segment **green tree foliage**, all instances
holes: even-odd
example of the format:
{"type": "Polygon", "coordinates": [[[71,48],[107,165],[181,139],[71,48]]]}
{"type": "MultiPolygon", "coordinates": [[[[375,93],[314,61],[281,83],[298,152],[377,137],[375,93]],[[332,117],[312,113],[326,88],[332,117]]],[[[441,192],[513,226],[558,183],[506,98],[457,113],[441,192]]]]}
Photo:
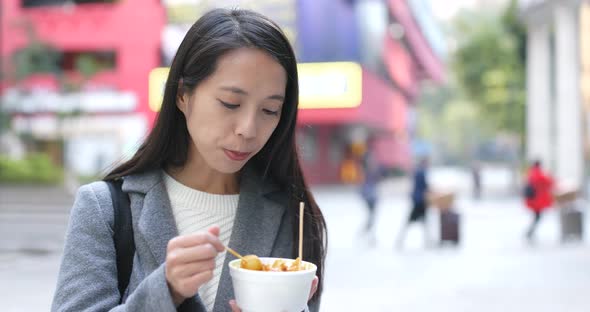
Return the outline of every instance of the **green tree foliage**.
{"type": "Polygon", "coordinates": [[[60,83],[60,89],[65,92],[76,91],[85,83],[97,73],[101,71],[101,67],[95,58],[90,55],[81,53],[76,59],[74,63],[75,71],[79,73],[82,77],[82,81],[71,80],[64,76],[64,71],[60,66],[63,56],[62,52],[55,48],[50,44],[39,38],[33,25],[28,20],[21,20],[14,24],[15,28],[24,31],[27,37],[27,45],[16,53],[11,58],[12,64],[9,68],[9,72],[3,72],[2,79],[11,78],[18,82],[34,74],[41,73],[51,74],[55,76],[60,83]]]}
{"type": "Polygon", "coordinates": [[[477,106],[472,103],[458,88],[455,81],[451,80],[444,86],[432,87],[424,87],[417,106],[419,113],[419,137],[424,138],[435,145],[440,160],[446,163],[469,163],[475,156],[474,154],[478,144],[491,138],[493,134],[486,120],[482,118],[477,106]]]}
{"type": "Polygon", "coordinates": [[[0,155],[0,184],[32,184],[53,184],[61,182],[63,178],[63,172],[51,162],[50,158],[45,154],[30,154],[25,158],[20,160],[16,160],[0,155]]]}
{"type": "Polygon", "coordinates": [[[22,49],[12,56],[13,66],[11,75],[5,75],[14,79],[20,81],[36,73],[47,73],[57,75],[61,75],[61,70],[58,65],[61,57],[60,53],[49,44],[39,39],[33,25],[29,22],[24,20],[16,24],[17,28],[21,28],[26,33],[28,40],[28,44],[22,49]]]}
{"type": "Polygon", "coordinates": [[[451,66],[456,76],[459,85],[466,95],[478,108],[495,130],[514,134],[523,137],[525,122],[525,51],[526,33],[524,28],[518,19],[516,2],[512,0],[508,7],[500,14],[492,12],[464,12],[455,19],[453,32],[457,45],[451,66]]]}

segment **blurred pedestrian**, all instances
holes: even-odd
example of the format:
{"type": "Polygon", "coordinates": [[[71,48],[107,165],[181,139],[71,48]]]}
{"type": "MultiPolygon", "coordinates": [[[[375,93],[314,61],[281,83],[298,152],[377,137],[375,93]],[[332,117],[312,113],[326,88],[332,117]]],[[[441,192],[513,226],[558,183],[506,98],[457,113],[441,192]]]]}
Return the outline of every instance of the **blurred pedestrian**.
{"type": "Polygon", "coordinates": [[[363,174],[359,159],[355,155],[351,146],[348,146],[345,151],[343,159],[340,166],[340,179],[342,183],[351,184],[356,185],[362,181],[362,174],[363,174]]]}
{"type": "Polygon", "coordinates": [[[481,182],[481,168],[478,162],[474,162],[472,166],[472,170],[473,192],[473,198],[477,200],[481,198],[482,187],[481,182]]]}
{"type": "Polygon", "coordinates": [[[525,201],[527,208],[532,211],[533,220],[526,233],[526,237],[530,242],[533,238],[534,234],[543,212],[553,204],[553,198],[552,191],[554,183],[553,178],[548,173],[544,172],[540,161],[534,161],[528,172],[524,192],[525,201]]]}
{"type": "Polygon", "coordinates": [[[297,257],[299,210],[300,201],[305,203],[303,222],[303,258],[317,265],[317,275],[310,287],[309,310],[318,312],[323,279],[326,233],[325,220],[303,177],[295,142],[295,127],[298,104],[298,87],[296,58],[287,38],[274,22],[256,12],[236,9],[216,9],[205,14],[189,29],[176,54],[167,79],[161,109],[154,127],[133,157],[109,173],[104,180],[83,186],[79,190],[71,213],[52,311],[240,311],[233,300],[234,294],[224,249],[228,245],[239,252],[264,257],[293,258],[297,257]],[[125,206],[128,219],[117,218],[125,206]],[[128,239],[117,245],[122,236],[128,239]]]}
{"type": "Polygon", "coordinates": [[[364,228],[364,232],[368,239],[370,245],[376,245],[376,234],[374,231],[374,227],[376,211],[376,207],[378,200],[378,194],[377,187],[382,175],[381,165],[378,162],[374,152],[374,138],[370,138],[367,142],[365,151],[361,161],[363,173],[363,180],[360,186],[360,192],[362,197],[365,202],[367,210],[367,219],[364,228]]]}
{"type": "Polygon", "coordinates": [[[429,160],[425,157],[419,161],[418,167],[416,169],[413,176],[413,186],[411,196],[412,208],[406,223],[402,227],[397,239],[396,247],[401,248],[405,240],[406,233],[410,225],[414,223],[422,223],[424,230],[424,236],[425,244],[428,245],[429,241],[429,233],[426,220],[426,216],[428,205],[428,199],[429,185],[427,177],[428,173],[429,160]]]}

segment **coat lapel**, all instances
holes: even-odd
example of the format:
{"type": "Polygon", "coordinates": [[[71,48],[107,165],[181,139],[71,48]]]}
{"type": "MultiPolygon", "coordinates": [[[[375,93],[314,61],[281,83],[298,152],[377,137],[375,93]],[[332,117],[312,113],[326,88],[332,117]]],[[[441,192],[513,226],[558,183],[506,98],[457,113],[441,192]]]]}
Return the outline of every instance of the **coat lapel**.
{"type": "Polygon", "coordinates": [[[166,250],[168,241],[178,235],[178,231],[175,222],[170,205],[170,201],[159,171],[144,174],[126,177],[123,187],[124,191],[131,193],[132,198],[131,203],[133,213],[139,217],[134,225],[137,229],[139,235],[145,242],[158,265],[164,263],[166,256],[166,250]],[[143,200],[134,200],[135,198],[140,199],[143,194],[143,200]]]}
{"type": "MultiPolygon", "coordinates": [[[[284,206],[264,196],[278,190],[277,186],[265,181],[252,170],[245,168],[240,185],[240,196],[238,207],[231,237],[229,242],[229,246],[243,255],[252,254],[262,257],[270,257],[275,240],[278,233],[285,210],[284,206]]],[[[228,301],[234,298],[233,288],[229,272],[228,263],[235,258],[231,254],[227,253],[221,275],[215,303],[214,311],[229,311],[229,306],[228,301]]]]}
{"type": "MultiPolygon", "coordinates": [[[[122,189],[126,192],[130,194],[132,215],[139,216],[139,218],[133,218],[134,222],[133,227],[137,230],[136,241],[136,249],[137,247],[137,238],[142,239],[148,247],[149,251],[155,260],[154,269],[165,262],[168,241],[178,235],[178,232],[170,204],[170,201],[165,186],[163,182],[160,170],[150,172],[126,177],[123,184],[122,189]]],[[[185,312],[186,311],[206,311],[197,293],[195,297],[186,300],[178,307],[177,311],[185,312]]]]}

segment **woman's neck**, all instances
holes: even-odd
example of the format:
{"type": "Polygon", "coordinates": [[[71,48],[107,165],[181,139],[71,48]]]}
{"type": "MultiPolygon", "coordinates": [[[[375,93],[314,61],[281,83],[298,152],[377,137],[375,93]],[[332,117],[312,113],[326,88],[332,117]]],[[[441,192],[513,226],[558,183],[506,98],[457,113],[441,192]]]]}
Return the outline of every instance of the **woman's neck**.
{"type": "Polygon", "coordinates": [[[238,173],[228,174],[221,173],[212,169],[205,165],[200,165],[188,162],[182,167],[169,167],[165,169],[168,174],[177,181],[186,186],[197,190],[213,194],[239,194],[239,184],[238,173]]]}

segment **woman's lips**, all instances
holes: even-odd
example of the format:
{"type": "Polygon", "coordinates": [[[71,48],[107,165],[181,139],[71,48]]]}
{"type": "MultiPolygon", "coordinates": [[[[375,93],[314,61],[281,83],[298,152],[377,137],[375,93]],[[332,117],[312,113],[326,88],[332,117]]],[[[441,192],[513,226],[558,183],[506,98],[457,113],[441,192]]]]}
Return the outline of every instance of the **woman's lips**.
{"type": "Polygon", "coordinates": [[[248,157],[251,153],[249,152],[240,152],[224,149],[224,152],[229,159],[236,161],[241,161],[247,159],[248,157]]]}

